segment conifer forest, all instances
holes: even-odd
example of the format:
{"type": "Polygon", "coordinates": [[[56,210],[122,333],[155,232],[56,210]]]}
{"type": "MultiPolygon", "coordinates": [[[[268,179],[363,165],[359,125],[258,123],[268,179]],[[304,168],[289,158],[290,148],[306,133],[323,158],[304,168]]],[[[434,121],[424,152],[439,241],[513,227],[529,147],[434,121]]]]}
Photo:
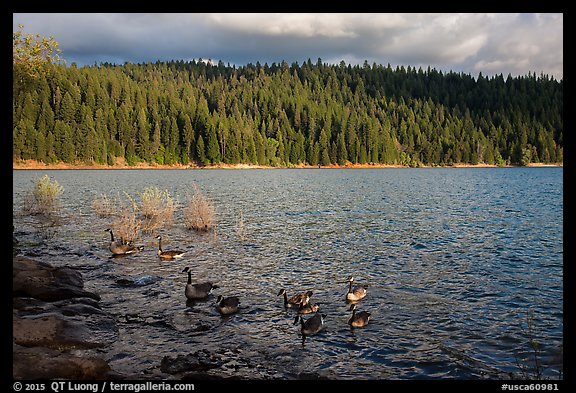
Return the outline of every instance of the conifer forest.
{"type": "Polygon", "coordinates": [[[34,160],[46,163],[94,164],[113,165],[117,163],[206,166],[220,164],[248,164],[272,166],[371,164],[391,164],[413,166],[468,164],[525,165],[532,163],[561,163],[563,159],[563,81],[533,73],[517,77],[497,75],[491,77],[410,67],[373,64],[353,65],[318,62],[257,64],[234,66],[200,60],[118,65],[105,63],[79,67],[53,64],[34,81],[13,88],[13,161],[34,160]]]}

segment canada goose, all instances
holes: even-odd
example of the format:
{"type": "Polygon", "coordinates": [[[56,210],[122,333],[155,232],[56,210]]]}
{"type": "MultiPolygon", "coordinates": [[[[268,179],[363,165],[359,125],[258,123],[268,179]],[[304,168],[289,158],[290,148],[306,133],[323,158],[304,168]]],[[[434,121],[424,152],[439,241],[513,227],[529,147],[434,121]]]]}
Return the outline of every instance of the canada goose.
{"type": "Polygon", "coordinates": [[[284,297],[284,306],[288,308],[293,308],[298,306],[301,304],[307,304],[313,292],[309,291],[295,295],[289,299],[288,298],[285,289],[281,289],[278,294],[277,296],[283,295],[284,297]]]}
{"type": "Polygon", "coordinates": [[[305,304],[301,303],[298,309],[298,314],[306,314],[313,313],[318,311],[320,307],[320,303],[317,303],[313,305],[309,303],[305,304]]]}
{"type": "Polygon", "coordinates": [[[347,300],[352,302],[361,300],[365,297],[367,293],[366,286],[356,286],[352,289],[352,283],[355,277],[351,276],[348,279],[349,285],[349,289],[347,293],[346,298],[347,300]]]}
{"type": "Polygon", "coordinates": [[[237,312],[239,308],[240,301],[238,297],[234,296],[224,298],[222,295],[218,295],[217,301],[217,310],[223,315],[228,315],[237,312]]]}
{"type": "Polygon", "coordinates": [[[109,246],[110,251],[115,255],[124,255],[133,253],[137,251],[140,251],[144,248],[141,246],[136,248],[130,241],[127,245],[120,242],[115,241],[112,229],[108,228],[105,231],[109,232],[111,236],[111,240],[109,246]]]}
{"type": "Polygon", "coordinates": [[[349,311],[352,311],[352,315],[349,319],[347,323],[353,327],[362,327],[367,325],[368,324],[371,313],[369,312],[364,311],[356,312],[356,304],[351,304],[349,311]]]}
{"type": "Polygon", "coordinates": [[[155,237],[159,240],[157,255],[162,259],[168,260],[172,260],[177,258],[181,258],[185,253],[185,251],[175,250],[163,251],[161,245],[162,238],[160,234],[155,237]]]}
{"type": "Polygon", "coordinates": [[[294,324],[297,324],[300,319],[301,325],[301,332],[303,336],[316,334],[321,331],[324,326],[324,319],[326,318],[326,314],[322,314],[316,313],[315,315],[306,320],[304,320],[302,316],[298,314],[295,319],[294,324]]]}
{"type": "Polygon", "coordinates": [[[187,299],[193,300],[202,299],[208,297],[212,289],[218,288],[218,286],[213,284],[210,282],[206,282],[202,283],[192,284],[191,276],[191,272],[189,267],[185,267],[183,271],[188,273],[188,279],[187,283],[185,287],[185,295],[187,299]]]}

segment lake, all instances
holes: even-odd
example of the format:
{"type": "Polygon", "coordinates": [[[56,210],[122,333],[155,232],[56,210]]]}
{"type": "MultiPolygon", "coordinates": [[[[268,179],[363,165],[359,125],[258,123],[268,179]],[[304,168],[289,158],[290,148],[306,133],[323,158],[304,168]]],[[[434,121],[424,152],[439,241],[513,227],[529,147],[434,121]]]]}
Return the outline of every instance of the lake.
{"type": "Polygon", "coordinates": [[[162,357],[189,353],[200,349],[237,351],[257,363],[277,368],[279,378],[307,371],[332,379],[498,379],[531,377],[541,371],[543,378],[563,379],[563,168],[559,167],[525,168],[459,168],[175,170],[13,170],[14,232],[22,245],[22,254],[57,265],[77,266],[84,276],[85,289],[102,295],[101,307],[117,318],[120,338],[101,353],[115,371],[168,379],[172,377],[159,371],[162,357]],[[135,198],[150,185],[168,191],[178,203],[173,224],[159,230],[165,249],[177,248],[187,250],[185,258],[172,262],[157,258],[157,241],[152,234],[141,234],[142,253],[110,259],[108,229],[112,219],[98,216],[90,204],[104,192],[110,197],[135,198]],[[39,217],[20,215],[19,205],[34,179],[46,174],[63,186],[61,220],[54,228],[43,229],[39,217]],[[309,289],[313,291],[312,299],[326,316],[324,331],[303,341],[292,310],[286,310],[278,293],[282,287],[290,295],[309,289]],[[183,222],[183,205],[196,184],[216,208],[217,232],[208,234],[187,230],[183,222]],[[347,322],[351,314],[345,299],[350,274],[358,284],[368,284],[368,295],[357,304],[358,310],[372,312],[368,326],[351,329],[347,322]],[[187,304],[184,292],[187,276],[181,271],[188,265],[194,281],[213,281],[219,286],[207,301],[187,304]],[[217,294],[238,296],[241,300],[241,312],[222,318],[214,308],[217,294]],[[119,283],[145,277],[145,285],[126,286],[119,283]],[[241,216],[245,235],[237,235],[241,216]],[[537,354],[529,342],[538,342],[537,354]]]}

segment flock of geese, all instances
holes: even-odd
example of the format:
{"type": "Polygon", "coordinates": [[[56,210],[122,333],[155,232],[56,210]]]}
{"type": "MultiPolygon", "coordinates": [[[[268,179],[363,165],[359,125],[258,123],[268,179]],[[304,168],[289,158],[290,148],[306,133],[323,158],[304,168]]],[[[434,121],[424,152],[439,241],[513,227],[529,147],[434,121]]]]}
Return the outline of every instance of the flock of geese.
{"type": "MultiPolygon", "coordinates": [[[[303,336],[313,335],[319,332],[323,329],[326,315],[319,313],[320,303],[310,304],[310,298],[314,292],[308,291],[294,295],[289,299],[285,289],[281,289],[277,296],[284,296],[284,306],[287,308],[297,308],[298,312],[295,318],[294,324],[300,323],[300,329],[303,336]],[[315,315],[305,320],[301,315],[310,313],[315,315]]],[[[351,303],[349,311],[352,311],[352,315],[348,320],[348,324],[352,327],[363,327],[368,324],[371,314],[370,312],[364,311],[357,312],[357,302],[363,299],[367,294],[366,286],[357,285],[353,287],[354,276],[348,277],[349,288],[346,297],[347,302],[351,303]]]]}
{"type": "MultiPolygon", "coordinates": [[[[143,246],[135,246],[132,242],[124,243],[124,242],[115,240],[113,232],[111,228],[104,230],[110,233],[111,239],[109,246],[110,250],[114,256],[125,255],[131,254],[143,250],[143,246]]],[[[185,251],[177,250],[170,250],[164,251],[161,245],[162,237],[158,234],[155,239],[158,239],[158,249],[157,253],[160,258],[164,260],[171,260],[180,258],[185,255],[185,251]]]]}
{"type": "MultiPolygon", "coordinates": [[[[313,292],[309,290],[295,295],[289,298],[285,289],[281,289],[277,296],[283,296],[284,308],[297,309],[297,314],[294,321],[294,326],[300,322],[300,330],[303,337],[319,333],[324,328],[325,314],[320,313],[320,303],[309,303],[313,292]],[[315,314],[307,319],[302,318],[306,314],[315,314]]],[[[349,287],[346,296],[346,301],[351,304],[349,310],[353,313],[347,322],[351,327],[363,327],[367,325],[371,316],[371,312],[363,311],[357,312],[357,302],[366,297],[367,293],[366,285],[359,285],[353,286],[354,277],[350,275],[348,279],[349,287]]],[[[220,288],[211,282],[192,283],[192,275],[189,267],[185,267],[181,273],[187,273],[188,277],[184,292],[186,299],[194,301],[206,299],[211,293],[213,289],[220,288]]],[[[114,256],[131,254],[143,250],[142,246],[136,246],[130,242],[126,243],[115,240],[112,230],[109,228],[105,230],[110,233],[111,239],[109,248],[114,256]]],[[[226,316],[238,312],[240,305],[240,299],[236,296],[225,297],[219,294],[216,301],[216,308],[220,314],[226,316]]],[[[163,260],[173,260],[185,256],[185,251],[177,250],[162,250],[162,237],[157,235],[158,245],[157,256],[163,260]]]]}

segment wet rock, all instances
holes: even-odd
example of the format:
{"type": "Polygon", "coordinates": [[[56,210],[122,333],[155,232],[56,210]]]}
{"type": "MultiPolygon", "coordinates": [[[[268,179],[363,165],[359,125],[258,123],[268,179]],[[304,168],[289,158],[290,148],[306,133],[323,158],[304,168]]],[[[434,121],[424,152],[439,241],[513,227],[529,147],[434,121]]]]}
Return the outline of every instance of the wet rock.
{"type": "Polygon", "coordinates": [[[15,343],[24,346],[39,346],[62,349],[71,348],[99,348],[108,346],[118,338],[117,328],[114,319],[101,313],[93,314],[77,314],[70,316],[64,315],[61,310],[54,306],[54,311],[21,316],[17,310],[13,310],[13,339],[15,343]]]}
{"type": "Polygon", "coordinates": [[[139,287],[151,284],[161,280],[162,278],[158,276],[150,275],[143,276],[134,278],[121,278],[116,280],[116,284],[120,286],[127,287],[139,287]]]}
{"type": "Polygon", "coordinates": [[[220,380],[233,379],[235,378],[218,375],[211,374],[204,372],[187,372],[182,375],[181,380],[220,380]]]}
{"type": "Polygon", "coordinates": [[[100,295],[83,290],[83,280],[81,274],[74,269],[66,267],[58,268],[26,257],[14,256],[13,261],[13,378],[18,379],[56,378],[75,379],[104,379],[114,375],[106,361],[91,352],[90,349],[106,347],[118,339],[118,330],[115,319],[101,309],[99,303],[100,295]],[[71,353],[77,350],[83,350],[82,355],[71,353]]]}
{"type": "Polygon", "coordinates": [[[98,302],[91,298],[75,298],[52,302],[45,302],[38,299],[30,298],[13,298],[13,308],[18,310],[20,316],[33,315],[50,312],[55,312],[59,311],[63,314],[68,316],[98,314],[101,315],[106,315],[105,311],[102,311],[98,302]]]}
{"type": "MultiPolygon", "coordinates": [[[[160,370],[165,373],[175,375],[179,378],[185,380],[226,379],[262,380],[273,379],[285,379],[290,377],[286,374],[284,374],[273,368],[266,367],[247,356],[243,351],[236,349],[227,349],[223,348],[213,352],[206,349],[199,350],[194,353],[173,357],[165,356],[162,360],[160,370]]],[[[291,379],[299,379],[292,375],[291,379]]]]}
{"type": "Polygon", "coordinates": [[[178,355],[174,358],[167,356],[163,357],[160,368],[162,372],[169,374],[174,374],[191,371],[204,371],[215,368],[220,367],[223,361],[217,356],[206,350],[200,350],[193,353],[182,355],[178,355]]]}
{"type": "Polygon", "coordinates": [[[40,347],[29,348],[17,345],[13,345],[13,379],[72,379],[79,380],[102,379],[109,379],[113,374],[109,366],[104,359],[94,356],[80,356],[52,349],[40,347]]]}
{"type": "Polygon", "coordinates": [[[316,372],[301,372],[297,374],[297,379],[304,380],[325,380],[330,379],[316,372]]]}
{"type": "Polygon", "coordinates": [[[87,297],[100,301],[100,295],[83,290],[83,280],[81,274],[77,271],[68,267],[54,267],[48,264],[30,259],[22,256],[15,256],[13,259],[13,297],[32,297],[48,301],[53,301],[78,297],[87,297]]]}

